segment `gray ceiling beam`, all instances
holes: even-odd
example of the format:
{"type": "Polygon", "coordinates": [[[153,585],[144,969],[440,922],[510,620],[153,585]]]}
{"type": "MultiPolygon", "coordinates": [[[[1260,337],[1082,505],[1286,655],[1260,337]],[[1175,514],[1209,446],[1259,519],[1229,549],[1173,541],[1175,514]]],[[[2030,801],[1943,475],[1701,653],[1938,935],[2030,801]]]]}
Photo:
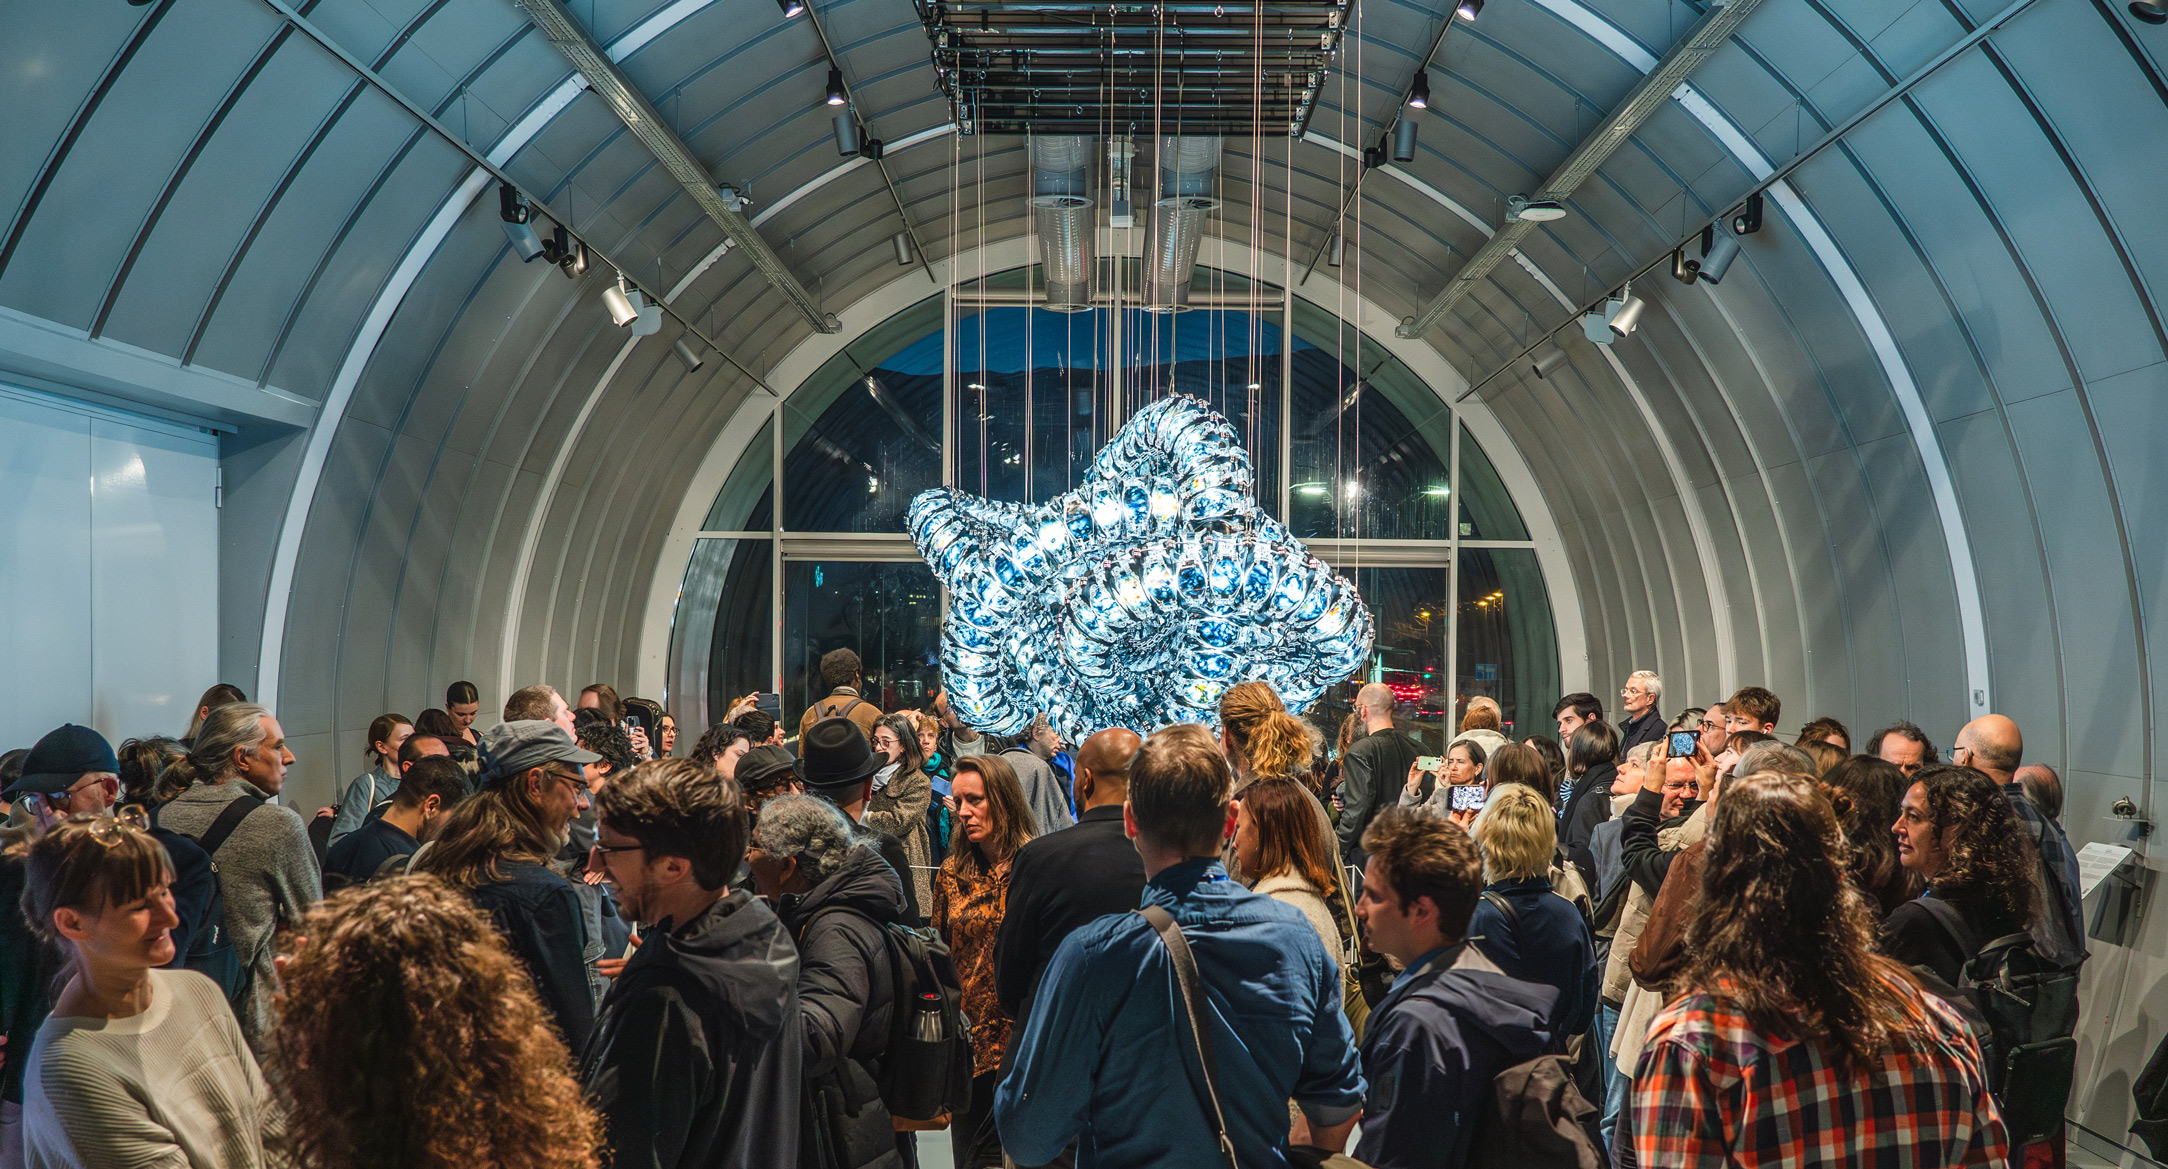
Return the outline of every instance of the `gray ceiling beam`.
{"type": "MultiPolygon", "coordinates": [[[[1737,27],[1757,8],[1761,0],[1732,0],[1711,9],[1674,45],[1606,119],[1579,144],[1531,199],[1565,201],[1589,178],[1666,102],[1697,66],[1728,40],[1737,27]]],[[[1395,330],[1398,337],[1413,338],[1424,332],[1509,257],[1536,225],[1524,219],[1508,219],[1454,275],[1445,288],[1416,315],[1403,321],[1395,330]]]]}
{"type": "Polygon", "coordinates": [[[603,100],[703,211],[772,284],[799,308],[818,333],[834,333],[840,327],[835,317],[824,312],[813,295],[795,278],[747,219],[723,200],[710,174],[647,99],[558,0],[518,0],[534,24],[570,62],[596,96],[603,100]]]}

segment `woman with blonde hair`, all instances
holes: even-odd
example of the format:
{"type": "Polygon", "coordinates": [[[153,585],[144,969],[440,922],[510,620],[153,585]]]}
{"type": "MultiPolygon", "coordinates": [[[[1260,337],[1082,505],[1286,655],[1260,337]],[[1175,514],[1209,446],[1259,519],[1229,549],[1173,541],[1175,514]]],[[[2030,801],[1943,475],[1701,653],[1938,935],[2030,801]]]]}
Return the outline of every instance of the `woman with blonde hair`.
{"type": "Polygon", "coordinates": [[[1313,752],[1313,739],[1301,722],[1289,714],[1276,692],[1266,682],[1250,681],[1237,684],[1223,693],[1219,708],[1221,725],[1220,742],[1235,775],[1234,792],[1238,800],[1245,787],[1264,779],[1297,777],[1307,769],[1313,752]]]}
{"type": "Polygon", "coordinates": [[[337,893],[310,911],[292,956],[282,959],[285,994],[267,1063],[289,1124],[286,1144],[297,1169],[463,1169],[511,1165],[579,1169],[597,1165],[602,1128],[570,1071],[570,1057],[522,968],[487,919],[451,886],[433,876],[415,875],[372,882],[337,893]]]}
{"type": "Polygon", "coordinates": [[[1013,857],[1031,835],[1034,818],[1014,769],[1000,756],[967,756],[958,760],[951,791],[957,825],[950,853],[934,877],[931,922],[949,946],[961,984],[964,1012],[973,1022],[974,1073],[970,1108],[951,1122],[952,1151],[957,1169],[1003,1165],[1000,1144],[994,1126],[992,1100],[1013,1023],[1001,1010],[993,957],[1005,912],[1013,857]]]}
{"type": "Polygon", "coordinates": [[[1557,987],[1559,994],[1551,1018],[1551,1033],[1559,1041],[1588,1030],[1599,998],[1591,927],[1575,906],[1556,894],[1549,875],[1557,841],[1557,822],[1540,792],[1519,782],[1495,787],[1472,832],[1482,853],[1487,885],[1470,920],[1468,936],[1507,976],[1557,987]]]}

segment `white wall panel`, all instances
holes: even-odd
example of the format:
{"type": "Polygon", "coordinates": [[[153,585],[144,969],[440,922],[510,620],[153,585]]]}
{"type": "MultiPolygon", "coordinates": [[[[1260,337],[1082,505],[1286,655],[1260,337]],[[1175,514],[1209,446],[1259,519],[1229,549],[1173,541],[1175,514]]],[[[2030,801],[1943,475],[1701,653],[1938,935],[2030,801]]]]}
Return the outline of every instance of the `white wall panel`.
{"type": "Polygon", "coordinates": [[[185,730],[195,696],[217,679],[218,579],[217,442],[207,434],[0,385],[0,581],[0,659],[22,684],[0,712],[0,749],[27,746],[62,722],[87,723],[113,739],[185,730]]]}

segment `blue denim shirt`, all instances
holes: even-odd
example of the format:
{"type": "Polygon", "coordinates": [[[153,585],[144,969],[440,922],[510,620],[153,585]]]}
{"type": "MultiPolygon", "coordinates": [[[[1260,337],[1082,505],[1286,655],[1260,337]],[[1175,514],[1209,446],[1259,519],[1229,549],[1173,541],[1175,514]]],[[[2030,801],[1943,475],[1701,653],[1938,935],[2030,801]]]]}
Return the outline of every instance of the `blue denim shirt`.
{"type": "Polygon", "coordinates": [[[401,784],[398,776],[378,768],[357,777],[345,789],[336,812],[329,837],[329,844],[336,844],[363,824],[373,805],[393,798],[401,784]]]}
{"type": "MultiPolygon", "coordinates": [[[[1049,965],[1014,1050],[1014,1067],[995,1095],[995,1118],[1005,1152],[1019,1165],[1044,1165],[1075,1142],[1079,1167],[1208,1166],[1221,1162],[1204,1103],[1204,1082],[1168,951],[1146,919],[1131,912],[1100,917],[1064,939],[1049,965]]],[[[1290,1097],[1321,1126],[1345,1122],[1360,1109],[1364,1088],[1350,1027],[1342,1011],[1340,970],[1300,911],[1237,886],[1215,859],[1199,858],[1171,867],[1147,882],[1140,903],[1164,908],[1183,928],[1199,967],[1227,1126],[1241,1166],[1284,1166],[1290,1097]]]]}

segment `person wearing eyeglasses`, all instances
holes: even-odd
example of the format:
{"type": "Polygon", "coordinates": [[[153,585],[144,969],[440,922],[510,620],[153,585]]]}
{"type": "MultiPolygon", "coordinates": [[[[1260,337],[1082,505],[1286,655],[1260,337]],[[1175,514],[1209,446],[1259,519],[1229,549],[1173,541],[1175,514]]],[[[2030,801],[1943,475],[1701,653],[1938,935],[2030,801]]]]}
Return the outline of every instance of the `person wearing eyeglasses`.
{"type": "Polygon", "coordinates": [[[533,978],[538,995],[553,1015],[571,1051],[582,1050],[593,1027],[597,1002],[587,969],[588,934],[581,897],[573,882],[550,865],[570,840],[570,824],[591,802],[585,767],[601,757],[578,746],[563,728],[544,720],[518,720],[493,726],[482,738],[494,766],[478,792],[455,809],[432,847],[419,855],[414,869],[435,874],[462,890],[491,917],[533,978]]]}
{"type": "Polygon", "coordinates": [[[194,972],[162,969],[176,957],[172,869],[160,844],[145,830],[139,807],[120,820],[94,813],[72,814],[19,852],[27,877],[26,911],[40,938],[69,956],[69,973],[24,1060],[23,1164],[29,1167],[163,1165],[207,1169],[252,1169],[264,1165],[265,1122],[271,1118],[265,1081],[219,986],[194,972]]]}

